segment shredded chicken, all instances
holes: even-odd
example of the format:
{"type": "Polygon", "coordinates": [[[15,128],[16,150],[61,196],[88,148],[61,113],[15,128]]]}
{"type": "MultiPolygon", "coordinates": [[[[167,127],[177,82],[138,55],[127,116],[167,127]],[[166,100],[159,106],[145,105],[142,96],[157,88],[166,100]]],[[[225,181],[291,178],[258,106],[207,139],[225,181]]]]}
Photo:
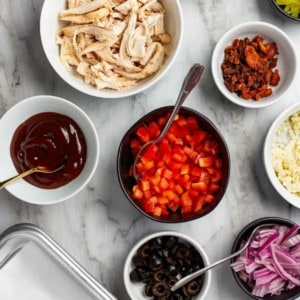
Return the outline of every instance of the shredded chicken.
{"type": "Polygon", "coordinates": [[[56,42],[60,47],[60,61],[70,70],[74,69],[82,76],[85,82],[99,89],[122,90],[134,86],[139,81],[157,72],[161,67],[167,54],[166,45],[171,42],[171,38],[164,30],[164,8],[158,0],[67,0],[67,8],[59,13],[59,20],[66,22],[66,26],[58,32],[56,42]]]}

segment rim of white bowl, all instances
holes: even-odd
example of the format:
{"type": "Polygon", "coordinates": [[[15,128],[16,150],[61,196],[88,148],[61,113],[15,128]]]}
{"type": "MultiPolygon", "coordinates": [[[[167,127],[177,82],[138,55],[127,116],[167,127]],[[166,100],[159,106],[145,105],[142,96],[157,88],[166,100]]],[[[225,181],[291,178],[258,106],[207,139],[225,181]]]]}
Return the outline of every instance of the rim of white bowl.
{"type": "MultiPolygon", "coordinates": [[[[295,77],[297,69],[298,61],[297,55],[292,41],[286,33],[282,30],[276,26],[266,22],[255,21],[248,22],[242,23],[232,28],[228,31],[220,38],[215,47],[213,51],[211,62],[211,66],[212,74],[214,81],[222,95],[229,100],[234,103],[240,106],[248,108],[262,108],[274,104],[283,99],[290,90],[292,86],[295,81],[295,77]],[[230,92],[225,86],[222,80],[219,80],[220,67],[218,64],[218,59],[224,52],[224,42],[226,42],[229,36],[233,35],[236,32],[242,30],[248,30],[248,32],[253,31],[253,27],[264,27],[272,30],[276,32],[283,37],[288,46],[291,51],[293,57],[290,58],[294,61],[295,68],[293,69],[292,79],[284,92],[274,100],[269,101],[265,98],[259,101],[247,100],[240,98],[235,94],[230,92]]],[[[242,32],[237,35],[241,36],[242,32]]],[[[233,41],[230,39],[229,44],[233,41]]],[[[238,36],[234,37],[238,39],[238,36]]]]}
{"type": "MultiPolygon", "coordinates": [[[[37,95],[27,98],[23,99],[19,102],[14,105],[4,113],[0,120],[0,124],[4,120],[9,117],[10,112],[17,107],[25,105],[29,102],[32,102],[43,99],[51,99],[58,102],[64,103],[73,108],[81,114],[89,125],[90,129],[93,134],[95,141],[96,149],[94,149],[95,153],[95,158],[90,172],[86,178],[79,187],[72,192],[63,197],[52,200],[47,200],[43,199],[40,201],[32,201],[21,194],[16,194],[13,185],[9,185],[5,187],[7,191],[17,198],[25,202],[38,205],[45,205],[56,204],[64,201],[74,196],[80,192],[87,184],[93,176],[98,165],[100,149],[99,144],[99,140],[97,132],[95,127],[93,123],[87,114],[79,107],[70,101],[66,99],[55,96],[49,95],[37,95]]],[[[50,193],[53,191],[64,188],[68,184],[56,189],[42,189],[35,186],[30,186],[39,190],[50,193]]],[[[26,184],[30,185],[29,183],[28,183],[23,180],[26,184]]],[[[14,183],[18,185],[18,182],[14,183]]],[[[82,172],[85,170],[83,168],[82,172]]]]}
{"type": "Polygon", "coordinates": [[[272,159],[271,150],[275,133],[281,124],[290,116],[294,113],[300,110],[300,103],[294,103],[277,116],[271,125],[268,131],[264,142],[263,151],[263,160],[265,169],[269,179],[272,185],[282,198],[283,198],[292,205],[300,209],[300,197],[297,196],[287,191],[278,179],[273,168],[272,163],[272,159]]]}
{"type": "MultiPolygon", "coordinates": [[[[203,260],[205,266],[211,265],[209,259],[204,249],[199,243],[189,236],[183,233],[176,231],[162,231],[160,232],[156,232],[148,235],[139,240],[131,249],[128,254],[126,258],[123,270],[123,279],[126,290],[128,295],[130,296],[131,300],[141,300],[140,298],[136,298],[137,296],[131,292],[131,285],[134,284],[130,280],[129,276],[131,268],[133,255],[135,255],[140,246],[141,246],[148,241],[154,238],[164,236],[175,236],[187,242],[194,246],[201,256],[203,260]]],[[[205,299],[211,284],[212,274],[210,270],[205,273],[205,280],[202,287],[200,294],[196,296],[195,300],[201,300],[205,299]]]]}
{"type": "Polygon", "coordinates": [[[67,79],[64,75],[64,71],[59,68],[46,50],[46,40],[50,37],[43,35],[44,29],[45,28],[49,27],[45,20],[47,18],[43,17],[47,14],[47,10],[46,6],[49,1],[51,2],[51,0],[45,0],[43,4],[40,16],[40,36],[43,50],[51,66],[61,79],[78,91],[85,94],[102,99],[103,98],[115,99],[132,96],[146,90],[151,87],[164,77],[168,73],[169,69],[173,66],[174,62],[177,57],[180,50],[182,44],[184,28],[183,15],[182,9],[179,0],[173,0],[175,5],[176,5],[179,17],[180,28],[178,38],[177,46],[171,58],[168,63],[163,65],[164,70],[159,74],[160,70],[155,74],[151,75],[153,76],[149,81],[144,84],[140,86],[136,86],[132,89],[121,91],[107,91],[107,92],[99,90],[95,88],[81,89],[79,84],[72,80],[67,79]]]}

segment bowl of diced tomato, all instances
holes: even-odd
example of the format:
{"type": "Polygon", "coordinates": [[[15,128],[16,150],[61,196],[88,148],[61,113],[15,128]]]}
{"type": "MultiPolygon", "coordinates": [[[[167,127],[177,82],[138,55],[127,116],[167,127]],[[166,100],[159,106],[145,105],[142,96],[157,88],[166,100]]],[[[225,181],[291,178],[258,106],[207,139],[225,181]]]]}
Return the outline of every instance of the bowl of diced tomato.
{"type": "Polygon", "coordinates": [[[133,164],[138,151],[145,143],[158,137],[164,126],[174,106],[167,106],[155,110],[147,114],[135,123],[125,134],[120,143],[117,160],[118,177],[122,190],[133,206],[152,220],[169,223],[190,221],[202,217],[212,211],[220,202],[226,190],[229,178],[230,168],[230,158],[228,148],[225,141],[220,132],[210,120],[199,112],[186,107],[182,107],[172,124],[167,134],[160,142],[149,147],[144,151],[136,166],[136,171],[138,175],[138,181],[133,175],[133,164]]]}

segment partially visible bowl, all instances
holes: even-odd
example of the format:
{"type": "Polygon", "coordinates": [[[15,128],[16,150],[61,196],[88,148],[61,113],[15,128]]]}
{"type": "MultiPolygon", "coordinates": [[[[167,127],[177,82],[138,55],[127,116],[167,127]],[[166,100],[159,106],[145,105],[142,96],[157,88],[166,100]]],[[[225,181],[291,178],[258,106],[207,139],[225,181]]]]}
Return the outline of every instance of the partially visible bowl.
{"type": "Polygon", "coordinates": [[[58,19],[58,14],[65,8],[67,0],[45,0],[43,6],[40,19],[40,32],[43,49],[49,62],[58,75],[70,85],[81,92],[95,97],[106,98],[118,98],[130,96],[141,92],[158,82],[168,71],[174,62],[181,45],[183,33],[183,21],[182,12],[179,0],[161,0],[161,2],[165,8],[165,26],[166,31],[171,37],[171,41],[167,48],[168,55],[166,56],[163,64],[159,71],[153,75],[137,83],[137,85],[127,89],[119,91],[109,90],[99,90],[85,83],[83,78],[74,72],[67,70],[65,66],[60,61],[58,44],[56,46],[56,38],[58,31],[64,26],[58,19]]]}
{"type": "MultiPolygon", "coordinates": [[[[239,250],[241,246],[241,242],[246,240],[254,229],[260,225],[273,223],[271,224],[285,225],[288,227],[292,227],[295,223],[290,220],[278,217],[266,217],[260,218],[255,220],[251,222],[243,228],[237,236],[233,244],[231,252],[233,253],[239,250]]],[[[240,287],[247,295],[253,299],[260,300],[292,300],[298,298],[300,295],[300,288],[299,286],[287,291],[282,292],[280,295],[268,295],[263,297],[258,297],[253,295],[251,291],[252,291],[250,287],[242,280],[236,272],[232,269],[233,275],[237,283],[240,287]]],[[[237,258],[233,258],[230,263],[233,263],[237,258]]]]}
{"type": "Polygon", "coordinates": [[[223,95],[225,97],[232,102],[243,107],[252,108],[262,108],[276,103],[282,99],[289,91],[294,81],[297,68],[297,57],[295,49],[291,40],[282,30],[275,26],[264,22],[249,22],[240,24],[226,32],[217,43],[214,49],[212,56],[211,65],[213,78],[219,90],[223,95]],[[243,39],[247,37],[252,40],[257,35],[263,36],[266,42],[276,42],[279,51],[277,64],[276,68],[278,69],[280,77],[279,83],[276,87],[272,87],[273,93],[269,96],[261,99],[257,101],[253,100],[246,100],[233,93],[228,90],[224,83],[221,65],[224,59],[224,49],[232,43],[235,39],[243,39]]]}
{"type": "Polygon", "coordinates": [[[274,170],[272,160],[272,147],[274,143],[276,134],[277,131],[284,121],[288,119],[292,114],[300,111],[300,103],[295,103],[289,107],[284,110],[273,122],[268,131],[264,143],[263,152],[263,156],[264,166],[268,177],[272,185],[279,194],[283,198],[289,203],[295,207],[300,208],[300,196],[293,194],[287,190],[279,180],[274,170]]]}
{"type": "MultiPolygon", "coordinates": [[[[134,269],[134,265],[132,261],[137,254],[139,249],[145,244],[154,239],[163,239],[167,237],[173,237],[177,238],[180,242],[185,244],[189,246],[193,246],[200,255],[202,259],[204,267],[210,265],[207,255],[202,247],[194,240],[187,235],[179,232],[171,231],[162,231],[146,236],[136,243],[130,251],[127,257],[124,265],[123,274],[123,278],[126,289],[128,294],[132,300],[137,300],[150,299],[144,294],[145,285],[141,282],[135,282],[131,281],[130,276],[131,273],[134,269]]],[[[202,287],[199,294],[195,295],[192,299],[196,300],[200,300],[204,299],[209,289],[211,282],[211,269],[203,275],[202,287]]],[[[188,266],[184,264],[181,267],[182,270],[186,269],[188,266]]],[[[167,272],[163,274],[169,276],[167,272]]]]}
{"type": "Polygon", "coordinates": [[[99,143],[96,130],[92,122],[85,112],[71,102],[61,98],[46,95],[42,95],[25,99],[21,101],[8,110],[2,117],[0,121],[0,132],[1,140],[0,149],[1,157],[0,180],[5,180],[17,174],[10,152],[10,148],[13,136],[18,126],[33,115],[44,112],[53,112],[68,116],[76,122],[84,135],[87,149],[86,160],[82,171],[75,179],[64,185],[58,188],[46,189],[35,186],[22,179],[10,184],[6,188],[11,194],[25,202],[42,205],[58,203],[70,198],[83,189],[93,175],[96,169],[99,157],[99,143]]]}
{"type": "Polygon", "coordinates": [[[279,15],[280,15],[284,18],[290,20],[297,21],[295,22],[300,22],[300,15],[297,16],[299,17],[295,17],[290,14],[289,14],[284,10],[285,6],[286,5],[281,5],[277,4],[276,0],[269,0],[269,2],[279,15]]]}
{"type": "Polygon", "coordinates": [[[157,221],[169,223],[173,223],[189,221],[202,217],[214,210],[221,201],[226,190],[229,179],[230,167],[230,160],[229,151],[225,141],[220,132],[212,122],[207,117],[196,111],[182,106],[178,114],[186,118],[191,117],[196,119],[199,127],[205,131],[210,135],[214,137],[220,148],[220,158],[222,161],[221,171],[222,169],[222,178],[218,183],[220,188],[218,190],[215,194],[215,200],[209,205],[204,205],[199,212],[188,212],[183,214],[179,212],[180,206],[175,212],[171,211],[168,215],[163,215],[157,216],[144,210],[142,203],[138,203],[133,197],[133,193],[132,189],[136,182],[130,171],[135,157],[132,153],[130,143],[132,139],[136,139],[136,133],[137,129],[151,122],[167,116],[173,108],[173,106],[165,106],[150,112],[137,121],[125,134],[121,140],[118,152],[117,163],[118,178],[122,189],[127,198],[133,206],[150,219],[157,221]]]}

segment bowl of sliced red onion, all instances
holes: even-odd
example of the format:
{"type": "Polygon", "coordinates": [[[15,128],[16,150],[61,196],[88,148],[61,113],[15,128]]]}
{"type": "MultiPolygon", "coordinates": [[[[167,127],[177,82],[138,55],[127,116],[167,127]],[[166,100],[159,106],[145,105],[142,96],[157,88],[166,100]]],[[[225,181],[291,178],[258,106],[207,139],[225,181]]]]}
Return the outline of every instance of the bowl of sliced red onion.
{"type": "Polygon", "coordinates": [[[240,249],[245,243],[253,230],[258,226],[266,224],[266,226],[259,229],[244,252],[231,260],[231,265],[234,277],[241,289],[253,299],[264,300],[290,300],[295,299],[300,296],[300,226],[290,220],[277,217],[267,217],[255,220],[243,228],[236,238],[232,248],[232,254],[240,249]]]}

